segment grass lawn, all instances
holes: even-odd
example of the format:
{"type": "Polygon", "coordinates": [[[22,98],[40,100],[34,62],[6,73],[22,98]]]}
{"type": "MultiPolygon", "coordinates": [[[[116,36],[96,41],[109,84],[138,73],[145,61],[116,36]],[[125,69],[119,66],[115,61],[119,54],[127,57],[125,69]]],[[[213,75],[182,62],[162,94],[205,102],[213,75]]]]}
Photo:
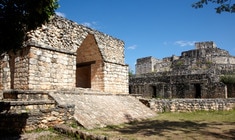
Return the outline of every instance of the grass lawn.
{"type": "Polygon", "coordinates": [[[125,124],[117,126],[111,126],[102,129],[92,130],[94,134],[95,133],[106,135],[112,137],[120,137],[132,140],[143,140],[150,139],[148,140],[163,139],[181,139],[192,140],[196,139],[203,140],[208,139],[206,140],[223,139],[230,140],[235,139],[235,110],[232,111],[212,111],[208,112],[204,111],[197,112],[177,113],[163,113],[152,119],[139,122],[135,122],[130,124],[125,124]]]}

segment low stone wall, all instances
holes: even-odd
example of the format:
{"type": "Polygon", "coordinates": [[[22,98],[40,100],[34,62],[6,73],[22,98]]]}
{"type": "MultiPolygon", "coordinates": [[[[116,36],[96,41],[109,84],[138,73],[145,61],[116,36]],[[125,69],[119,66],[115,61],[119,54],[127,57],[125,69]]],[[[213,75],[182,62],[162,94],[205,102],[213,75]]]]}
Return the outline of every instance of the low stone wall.
{"type": "Polygon", "coordinates": [[[201,111],[205,111],[224,110],[231,110],[235,108],[235,98],[223,99],[222,98],[220,99],[216,98],[218,99],[149,99],[151,100],[145,99],[139,99],[139,100],[151,109],[157,112],[182,112],[201,111]]]}
{"type": "Polygon", "coordinates": [[[47,105],[43,103],[38,102],[37,105],[28,104],[25,102],[12,103],[6,102],[0,102],[1,106],[1,110],[5,105],[5,110],[9,105],[10,107],[10,112],[1,112],[0,115],[0,136],[2,135],[13,134],[17,134],[15,135],[22,133],[22,131],[27,131],[34,130],[40,128],[47,128],[56,124],[61,124],[72,119],[72,116],[74,112],[74,106],[61,106],[51,107],[54,105],[47,105]]]}
{"type": "Polygon", "coordinates": [[[53,126],[57,124],[61,124],[72,121],[75,109],[75,106],[70,104],[59,105],[58,103],[49,96],[47,92],[39,91],[22,91],[10,90],[3,93],[3,99],[0,100],[0,135],[18,135],[24,131],[28,131],[33,130],[40,128],[47,128],[53,126]]]}

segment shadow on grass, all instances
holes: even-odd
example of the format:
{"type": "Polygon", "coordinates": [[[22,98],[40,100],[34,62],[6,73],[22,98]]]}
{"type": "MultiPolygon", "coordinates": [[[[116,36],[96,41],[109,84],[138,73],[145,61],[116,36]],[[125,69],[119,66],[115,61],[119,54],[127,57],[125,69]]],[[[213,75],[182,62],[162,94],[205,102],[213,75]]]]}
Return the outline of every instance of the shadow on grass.
{"type": "Polygon", "coordinates": [[[112,127],[111,129],[115,131],[117,131],[124,135],[134,135],[138,134],[145,137],[153,136],[166,137],[177,135],[181,135],[182,133],[182,137],[186,137],[192,134],[191,136],[195,135],[205,137],[209,137],[219,139],[227,139],[227,140],[231,139],[235,139],[235,122],[233,123],[217,123],[215,122],[205,123],[197,121],[196,122],[190,121],[182,121],[184,120],[178,121],[158,120],[146,120],[148,121],[137,122],[131,123],[124,127],[112,127]],[[223,131],[219,128],[223,125],[228,125],[233,127],[229,128],[226,128],[226,131],[223,131]]]}

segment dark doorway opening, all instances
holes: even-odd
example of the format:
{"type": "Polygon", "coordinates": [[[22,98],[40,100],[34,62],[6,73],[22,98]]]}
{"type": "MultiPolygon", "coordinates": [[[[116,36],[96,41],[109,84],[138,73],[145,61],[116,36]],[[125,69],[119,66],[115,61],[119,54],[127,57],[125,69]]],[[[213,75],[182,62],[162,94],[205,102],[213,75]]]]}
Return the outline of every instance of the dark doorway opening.
{"type": "Polygon", "coordinates": [[[195,90],[195,98],[201,98],[201,85],[199,84],[194,84],[195,90]]]}
{"type": "Polygon", "coordinates": [[[157,90],[156,86],[151,86],[152,90],[152,98],[156,98],[157,96],[157,90]]]}
{"type": "Polygon", "coordinates": [[[132,88],[131,90],[132,86],[129,86],[129,94],[132,94],[132,88]]]}
{"type": "Polygon", "coordinates": [[[76,87],[89,88],[91,88],[91,65],[95,63],[95,61],[91,61],[93,62],[89,62],[81,63],[77,64],[76,75],[76,87]]]}

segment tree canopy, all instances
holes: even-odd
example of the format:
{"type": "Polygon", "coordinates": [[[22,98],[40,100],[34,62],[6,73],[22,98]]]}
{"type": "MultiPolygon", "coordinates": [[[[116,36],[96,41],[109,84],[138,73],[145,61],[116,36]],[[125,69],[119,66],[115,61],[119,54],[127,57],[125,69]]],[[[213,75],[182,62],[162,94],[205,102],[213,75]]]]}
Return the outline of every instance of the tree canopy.
{"type": "Polygon", "coordinates": [[[208,4],[211,3],[209,4],[214,4],[218,6],[215,7],[216,13],[227,12],[229,12],[234,13],[235,11],[235,4],[234,0],[201,0],[199,1],[194,3],[192,6],[193,7],[197,9],[198,8],[203,8],[203,6],[208,4]]]}
{"type": "Polygon", "coordinates": [[[12,49],[17,49],[21,47],[26,35],[26,32],[36,28],[44,23],[48,21],[51,15],[54,15],[55,11],[58,7],[58,0],[0,0],[0,50],[0,54],[1,54],[8,51],[12,49]]]}

